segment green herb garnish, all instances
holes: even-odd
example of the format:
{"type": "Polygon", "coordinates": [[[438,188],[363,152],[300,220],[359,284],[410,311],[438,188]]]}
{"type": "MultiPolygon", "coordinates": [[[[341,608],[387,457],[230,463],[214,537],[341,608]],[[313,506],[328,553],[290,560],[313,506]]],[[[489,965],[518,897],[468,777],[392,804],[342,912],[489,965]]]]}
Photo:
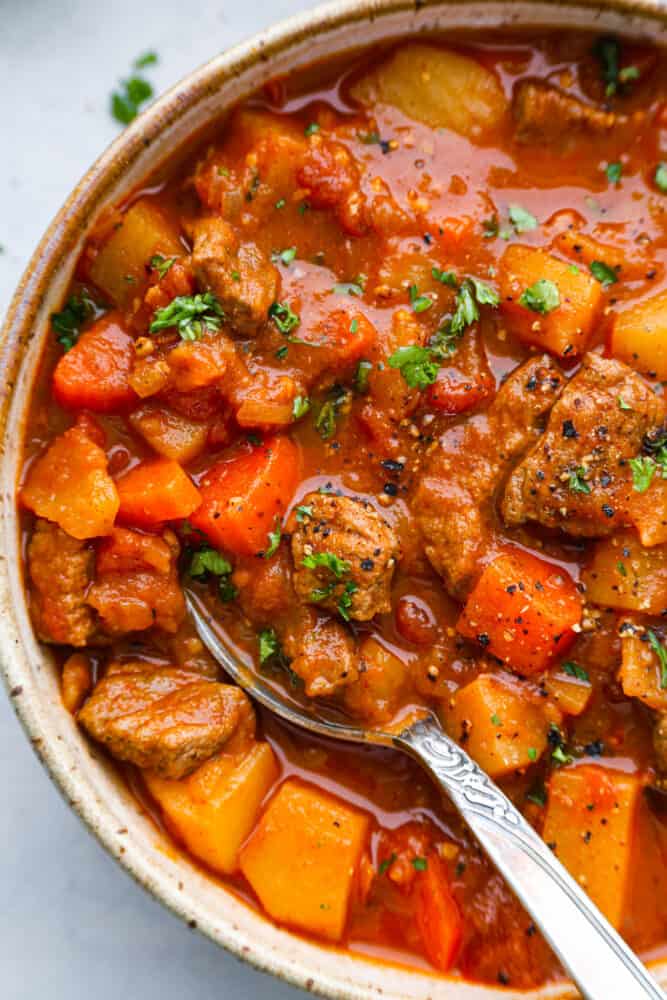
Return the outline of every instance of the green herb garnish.
{"type": "Polygon", "coordinates": [[[287,303],[274,302],[269,308],[268,314],[282,334],[287,335],[299,325],[300,321],[299,315],[293,312],[287,303]]]}
{"type": "Polygon", "coordinates": [[[162,280],[176,261],[176,257],[166,258],[158,254],[153,256],[150,260],[150,267],[157,271],[160,280],[162,280]]]}
{"type": "Polygon", "coordinates": [[[528,288],[524,290],[519,299],[519,303],[532,311],[545,315],[557,308],[560,304],[560,296],[558,286],[552,281],[548,279],[540,279],[528,288]]]}
{"type": "Polygon", "coordinates": [[[595,279],[599,282],[606,288],[617,282],[618,278],[616,272],[603,262],[595,260],[591,263],[590,268],[591,272],[595,279]]]}
{"type": "Polygon", "coordinates": [[[50,318],[52,327],[57,335],[56,339],[63,347],[67,353],[77,342],[81,333],[81,326],[95,313],[95,305],[84,291],[80,296],[71,295],[61,312],[52,313],[50,318]]]}
{"type": "Polygon", "coordinates": [[[156,311],[149,329],[151,333],[175,327],[184,341],[195,341],[200,339],[205,332],[214,332],[220,329],[225,316],[219,301],[211,292],[190,296],[178,296],[167,306],[156,311]]]}

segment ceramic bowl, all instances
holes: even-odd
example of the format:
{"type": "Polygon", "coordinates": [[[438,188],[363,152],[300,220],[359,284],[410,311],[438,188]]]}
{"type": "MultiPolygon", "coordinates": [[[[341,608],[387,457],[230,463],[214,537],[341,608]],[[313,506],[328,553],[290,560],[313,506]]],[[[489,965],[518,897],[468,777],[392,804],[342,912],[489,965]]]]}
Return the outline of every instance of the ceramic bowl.
{"type": "MultiPolygon", "coordinates": [[[[56,672],[48,651],[35,640],[28,617],[22,579],[15,497],[24,421],[43,341],[49,330],[48,314],[59,306],[84,239],[102,208],[118,202],[187,138],[271,78],[339,50],[410,33],[461,28],[491,28],[515,25],[580,27],[667,42],[667,8],[658,0],[622,0],[530,3],[523,0],[475,0],[427,4],[422,0],[342,0],[295,17],[219,56],[184,79],[124,131],[81,180],[45,234],[24,273],[9,310],[0,341],[0,439],[0,658],[9,694],[32,745],[67,800],[106,848],[144,887],[182,919],[254,966],[313,992],[332,998],[402,1000],[494,1000],[509,996],[506,991],[462,982],[358,957],[293,935],[270,923],[175,852],[141,811],[114,769],[91,746],[61,704],[56,672]]],[[[577,996],[567,985],[553,985],[526,995],[541,1000],[577,996]]],[[[667,983],[667,962],[655,970],[667,983]]]]}

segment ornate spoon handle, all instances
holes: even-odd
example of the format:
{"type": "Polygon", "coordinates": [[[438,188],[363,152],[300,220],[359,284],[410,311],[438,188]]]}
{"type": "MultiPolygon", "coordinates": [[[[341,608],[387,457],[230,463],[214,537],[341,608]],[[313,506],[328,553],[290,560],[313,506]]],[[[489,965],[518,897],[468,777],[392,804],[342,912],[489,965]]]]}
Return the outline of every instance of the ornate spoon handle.
{"type": "Polygon", "coordinates": [[[434,718],[429,717],[412,725],[395,738],[395,744],[422,763],[457,807],[478,840],[539,927],[587,1000],[665,1000],[665,995],[636,956],[606,920],[516,808],[496,785],[442,729],[434,718]]]}

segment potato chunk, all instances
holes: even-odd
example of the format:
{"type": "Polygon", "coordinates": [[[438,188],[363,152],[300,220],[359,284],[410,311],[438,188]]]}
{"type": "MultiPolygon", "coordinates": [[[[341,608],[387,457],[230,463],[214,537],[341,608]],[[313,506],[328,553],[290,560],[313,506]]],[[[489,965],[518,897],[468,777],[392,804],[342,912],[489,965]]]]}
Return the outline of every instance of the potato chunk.
{"type": "Polygon", "coordinates": [[[632,932],[635,916],[642,912],[642,930],[648,936],[652,931],[663,932],[665,917],[665,870],[655,832],[642,795],[643,783],[639,775],[628,774],[593,765],[559,769],[551,778],[543,838],[612,924],[623,932],[632,932]]]}
{"type": "Polygon", "coordinates": [[[592,687],[590,681],[571,675],[563,670],[559,670],[548,675],[544,681],[545,688],[559,709],[568,715],[578,716],[586,709],[592,694],[592,687]]]}
{"type": "Polygon", "coordinates": [[[667,544],[658,545],[648,549],[643,547],[635,534],[626,532],[598,542],[593,553],[592,560],[582,575],[588,599],[600,606],[659,615],[667,608],[667,544]]]}
{"type": "Polygon", "coordinates": [[[543,706],[528,700],[519,683],[506,674],[482,674],[469,684],[458,690],[453,699],[453,707],[443,702],[443,722],[448,733],[461,744],[479,765],[494,779],[534,763],[545,750],[550,721],[543,706]]]}
{"type": "MultiPolygon", "coordinates": [[[[650,642],[648,633],[641,629],[635,629],[632,622],[626,622],[621,626],[622,644],[622,662],[619,675],[624,694],[628,697],[638,698],[651,708],[664,713],[667,713],[667,687],[662,686],[662,674],[660,660],[650,642]]],[[[653,632],[660,643],[663,639],[659,632],[653,632]]]]}
{"type": "Polygon", "coordinates": [[[193,421],[159,404],[146,402],[133,411],[128,420],[135,431],[141,435],[154,451],[166,458],[185,464],[199,454],[205,447],[209,425],[193,421]]]}
{"type": "Polygon", "coordinates": [[[584,352],[602,303],[602,286],[590,275],[538,249],[515,244],[508,247],[501,260],[499,270],[501,308],[507,320],[510,332],[523,343],[547,350],[559,357],[573,357],[584,352]],[[535,311],[520,301],[526,291],[542,281],[550,282],[558,288],[559,305],[545,313],[535,311]]]}
{"type": "Polygon", "coordinates": [[[90,266],[89,273],[95,284],[120,308],[125,308],[146,284],[148,265],[152,257],[158,254],[167,257],[184,253],[184,248],[180,241],[178,231],[153,201],[144,198],[137,201],[125,212],[120,223],[102,245],[90,266]]]}
{"type": "Polygon", "coordinates": [[[352,94],[362,105],[371,106],[375,104],[394,106],[407,116],[433,128],[448,128],[470,138],[479,138],[498,125],[506,114],[508,104],[497,77],[473,58],[433,45],[415,42],[400,48],[359,80],[352,88],[352,94]]]}
{"type": "Polygon", "coordinates": [[[642,373],[653,375],[661,380],[667,380],[667,291],[645,301],[638,303],[616,316],[611,337],[611,354],[642,373]]]}
{"type": "Polygon", "coordinates": [[[145,772],[144,777],[149,791],[160,806],[169,827],[185,845],[191,854],[219,873],[230,874],[237,870],[239,849],[253,828],[261,803],[278,776],[278,766],[272,749],[267,742],[255,742],[242,754],[220,753],[206,762],[187,778],[178,780],[162,778],[154,772],[145,772]]]}
{"type": "Polygon", "coordinates": [[[273,919],[334,941],[339,941],[343,935],[350,898],[359,862],[368,835],[368,817],[319,790],[291,778],[280,787],[240,855],[240,867],[268,913],[273,919]]]}

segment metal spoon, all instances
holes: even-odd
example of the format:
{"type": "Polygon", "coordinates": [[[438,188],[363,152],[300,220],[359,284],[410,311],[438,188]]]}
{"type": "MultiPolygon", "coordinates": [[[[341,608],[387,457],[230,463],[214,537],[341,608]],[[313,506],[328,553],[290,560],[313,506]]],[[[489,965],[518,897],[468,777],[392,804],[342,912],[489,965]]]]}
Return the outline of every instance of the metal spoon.
{"type": "Polygon", "coordinates": [[[192,595],[186,594],[187,604],[201,640],[225,671],[256,701],[288,723],[328,738],[401,749],[420,763],[446,793],[543,934],[587,1000],[665,1000],[665,995],[633,952],[619,936],[521,814],[483,770],[442,729],[436,717],[429,712],[396,733],[364,729],[321,718],[291,702],[236,659],[225,646],[215,628],[213,619],[192,595]]]}

